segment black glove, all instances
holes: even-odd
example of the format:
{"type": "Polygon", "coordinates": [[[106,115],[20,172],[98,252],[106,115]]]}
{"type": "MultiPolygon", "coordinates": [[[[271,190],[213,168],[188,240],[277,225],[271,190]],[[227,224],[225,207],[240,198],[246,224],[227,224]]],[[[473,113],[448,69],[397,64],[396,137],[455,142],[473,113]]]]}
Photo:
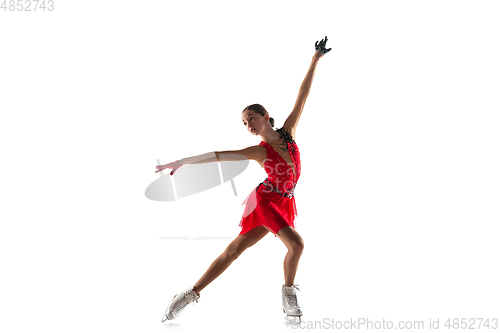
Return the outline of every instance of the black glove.
{"type": "Polygon", "coordinates": [[[326,36],[325,37],[324,41],[322,38],[318,45],[318,41],[316,41],[315,46],[316,51],[318,51],[322,56],[331,50],[331,48],[327,49],[325,48],[327,40],[328,40],[326,36]]]}

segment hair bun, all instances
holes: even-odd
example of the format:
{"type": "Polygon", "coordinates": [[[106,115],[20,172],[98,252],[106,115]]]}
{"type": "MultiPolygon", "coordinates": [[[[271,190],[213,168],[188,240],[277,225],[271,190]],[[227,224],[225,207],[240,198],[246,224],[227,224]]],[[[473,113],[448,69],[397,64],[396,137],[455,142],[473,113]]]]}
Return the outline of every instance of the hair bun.
{"type": "Polygon", "coordinates": [[[269,119],[271,127],[274,127],[274,118],[270,117],[270,121],[269,119]]]}

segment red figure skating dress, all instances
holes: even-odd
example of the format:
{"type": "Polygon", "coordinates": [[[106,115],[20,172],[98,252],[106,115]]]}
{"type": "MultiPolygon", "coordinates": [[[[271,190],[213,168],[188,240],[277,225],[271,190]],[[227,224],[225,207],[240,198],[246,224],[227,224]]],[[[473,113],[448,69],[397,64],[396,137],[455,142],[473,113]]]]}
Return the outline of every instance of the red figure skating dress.
{"type": "Polygon", "coordinates": [[[267,152],[264,168],[268,177],[253,190],[243,203],[245,207],[240,224],[241,230],[240,235],[245,233],[258,226],[264,226],[276,235],[279,230],[284,227],[289,226],[295,227],[294,222],[297,211],[293,194],[296,185],[301,172],[300,154],[297,145],[288,131],[283,127],[275,131],[280,134],[280,140],[283,139],[283,144],[284,148],[279,148],[287,154],[289,153],[295,169],[296,175],[291,167],[275,149],[265,141],[261,141],[259,145],[265,147],[267,152]]]}

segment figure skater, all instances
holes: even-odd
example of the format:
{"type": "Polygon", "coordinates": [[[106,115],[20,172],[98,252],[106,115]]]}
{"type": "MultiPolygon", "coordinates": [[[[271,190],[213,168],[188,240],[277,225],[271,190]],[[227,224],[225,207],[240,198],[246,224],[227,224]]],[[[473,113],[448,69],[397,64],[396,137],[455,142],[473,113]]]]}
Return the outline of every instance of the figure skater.
{"type": "Polygon", "coordinates": [[[260,136],[263,140],[257,145],[235,151],[218,151],[183,159],[156,167],[158,172],[172,167],[171,176],[181,165],[220,161],[235,160],[235,156],[241,156],[240,160],[245,159],[256,160],[265,170],[269,176],[253,190],[244,202],[245,208],[240,223],[241,231],[220,256],[213,262],[205,273],[192,287],[175,295],[170,302],[162,318],[162,322],[175,319],[189,303],[198,302],[202,290],[223,272],[247,249],[259,241],[270,231],[284,243],[288,250],[284,260],[284,274],[285,282],[282,286],[282,298],[283,310],[286,314],[285,319],[298,323],[303,313],[296,296],[297,286],[294,281],[298,265],[304,246],[304,241],[295,229],[294,220],[297,213],[293,193],[301,172],[300,154],[295,139],[296,128],[310,90],[317,64],[322,56],[331,50],[325,48],[327,40],[325,35],[325,39],[315,43],[315,53],[298,95],[295,105],[281,129],[273,130],[274,120],[261,104],[248,105],[242,112],[242,123],[251,134],[260,136]]]}

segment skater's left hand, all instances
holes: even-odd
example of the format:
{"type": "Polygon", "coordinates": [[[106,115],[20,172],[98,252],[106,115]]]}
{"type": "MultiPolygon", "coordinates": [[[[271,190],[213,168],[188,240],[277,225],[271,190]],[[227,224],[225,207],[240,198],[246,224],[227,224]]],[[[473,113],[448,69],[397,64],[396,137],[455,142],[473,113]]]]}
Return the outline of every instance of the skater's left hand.
{"type": "Polygon", "coordinates": [[[169,175],[173,175],[177,169],[184,165],[183,161],[182,160],[178,160],[176,161],[155,167],[158,169],[155,173],[162,171],[168,168],[172,168],[172,170],[169,175]]]}
{"type": "Polygon", "coordinates": [[[321,57],[325,54],[331,50],[331,48],[327,49],[326,48],[327,36],[325,36],[325,39],[320,41],[318,45],[318,41],[316,41],[315,46],[316,51],[315,56],[320,57],[321,57]]]}

